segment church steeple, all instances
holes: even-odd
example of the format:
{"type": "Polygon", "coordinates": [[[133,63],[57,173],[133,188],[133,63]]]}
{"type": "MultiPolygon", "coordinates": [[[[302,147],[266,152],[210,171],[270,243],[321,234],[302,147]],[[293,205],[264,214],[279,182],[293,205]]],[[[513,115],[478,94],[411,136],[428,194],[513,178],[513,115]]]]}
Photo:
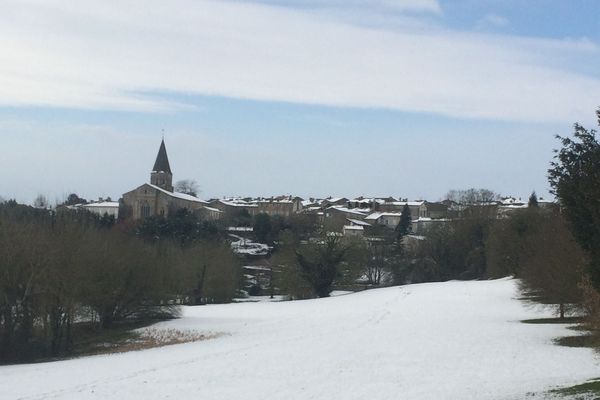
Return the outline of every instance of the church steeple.
{"type": "Polygon", "coordinates": [[[171,192],[173,191],[172,180],[172,175],[164,141],[163,139],[160,146],[153,168],[151,172],[151,184],[155,185],[163,189],[171,192]]]}
{"type": "Polygon", "coordinates": [[[163,139],[160,146],[154,166],[152,172],[167,172],[170,174],[172,174],[170,167],[166,150],[165,144],[163,139]]]}

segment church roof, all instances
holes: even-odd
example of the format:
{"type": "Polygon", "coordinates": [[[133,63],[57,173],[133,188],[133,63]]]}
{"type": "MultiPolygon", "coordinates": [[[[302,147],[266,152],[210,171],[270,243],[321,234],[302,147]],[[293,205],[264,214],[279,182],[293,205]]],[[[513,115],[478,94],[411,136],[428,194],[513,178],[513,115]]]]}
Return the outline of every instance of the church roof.
{"type": "Polygon", "coordinates": [[[169,163],[165,145],[163,140],[162,140],[152,172],[166,172],[172,174],[169,163]]]}
{"type": "Polygon", "coordinates": [[[159,191],[171,197],[177,198],[183,200],[205,204],[209,204],[207,202],[198,198],[194,196],[183,193],[177,192],[171,192],[160,187],[152,184],[143,184],[150,186],[150,187],[159,191]]]}

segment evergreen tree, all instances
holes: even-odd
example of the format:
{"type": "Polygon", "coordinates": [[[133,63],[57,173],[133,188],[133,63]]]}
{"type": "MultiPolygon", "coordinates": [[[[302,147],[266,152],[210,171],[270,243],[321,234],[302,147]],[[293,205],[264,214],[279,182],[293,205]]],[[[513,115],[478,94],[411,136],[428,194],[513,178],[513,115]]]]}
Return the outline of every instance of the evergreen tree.
{"type": "Polygon", "coordinates": [[[264,213],[260,213],[255,216],[254,220],[253,229],[255,235],[258,241],[262,243],[266,243],[270,235],[272,227],[271,218],[268,214],[264,213]]]}
{"type": "MultiPolygon", "coordinates": [[[[589,270],[591,281],[596,288],[600,288],[600,201],[600,184],[600,144],[596,136],[596,130],[589,130],[578,124],[575,124],[573,138],[557,136],[563,147],[559,150],[555,150],[555,160],[548,171],[552,192],[559,200],[562,211],[570,223],[571,230],[577,241],[583,249],[589,252],[591,260],[589,270]]],[[[600,124],[600,108],[597,112],[598,123],[600,124]]]]}
{"type": "Polygon", "coordinates": [[[402,211],[401,217],[399,223],[396,228],[396,234],[398,242],[401,242],[404,236],[406,236],[410,232],[411,222],[411,212],[408,204],[405,204],[402,211]]]}
{"type": "Polygon", "coordinates": [[[539,207],[538,200],[537,196],[535,191],[533,191],[529,198],[528,205],[528,207],[539,207]]]}

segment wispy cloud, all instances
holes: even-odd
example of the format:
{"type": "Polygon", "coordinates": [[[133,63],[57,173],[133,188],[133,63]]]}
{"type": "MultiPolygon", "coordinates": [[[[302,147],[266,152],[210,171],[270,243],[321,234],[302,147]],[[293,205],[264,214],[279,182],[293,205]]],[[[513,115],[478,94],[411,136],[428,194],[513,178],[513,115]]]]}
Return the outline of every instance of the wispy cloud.
{"type": "Polygon", "coordinates": [[[506,18],[502,16],[495,14],[487,14],[478,21],[476,27],[477,29],[500,28],[504,28],[510,25],[510,21],[506,18]]]}
{"type": "MultiPolygon", "coordinates": [[[[182,106],[144,93],[178,92],[252,99],[354,107],[370,107],[439,114],[465,118],[484,118],[533,121],[572,121],[586,115],[597,106],[600,78],[572,71],[562,60],[600,59],[597,45],[589,42],[532,39],[480,33],[466,33],[431,27],[414,29],[410,24],[399,30],[375,29],[322,18],[316,12],[252,3],[181,0],[170,1],[148,0],[142,5],[135,1],[106,2],[101,0],[82,2],[29,0],[15,1],[7,0],[0,15],[0,104],[156,111],[182,106]]],[[[405,10],[441,13],[438,1],[380,1],[378,5],[405,10]]]]}
{"type": "Polygon", "coordinates": [[[257,0],[257,2],[275,5],[282,5],[288,7],[317,8],[339,8],[358,7],[370,9],[385,9],[396,12],[405,13],[426,13],[441,14],[442,9],[438,0],[288,0],[284,3],[276,0],[257,0]]]}

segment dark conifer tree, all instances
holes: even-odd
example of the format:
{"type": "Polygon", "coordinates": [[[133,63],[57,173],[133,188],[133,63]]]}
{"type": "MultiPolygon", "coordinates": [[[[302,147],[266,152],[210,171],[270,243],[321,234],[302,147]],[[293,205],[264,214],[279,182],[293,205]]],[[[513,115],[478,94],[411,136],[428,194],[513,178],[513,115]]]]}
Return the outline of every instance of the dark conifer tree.
{"type": "Polygon", "coordinates": [[[269,238],[272,229],[271,218],[268,214],[264,213],[260,213],[255,216],[254,220],[253,229],[255,235],[258,241],[262,243],[266,243],[269,238]]]}
{"type": "MultiPolygon", "coordinates": [[[[591,260],[589,269],[590,277],[594,286],[600,289],[600,201],[600,184],[600,144],[596,136],[597,130],[589,130],[578,124],[575,124],[573,138],[556,136],[561,142],[562,148],[556,151],[555,160],[548,171],[552,192],[559,200],[562,211],[570,223],[571,230],[577,241],[590,255],[591,260]]],[[[600,109],[597,109],[597,118],[600,126],[600,109]]]]}
{"type": "Polygon", "coordinates": [[[408,204],[405,204],[403,208],[401,217],[399,223],[396,228],[396,232],[397,240],[400,242],[403,238],[405,236],[410,232],[411,222],[411,212],[408,204]]]}
{"type": "Polygon", "coordinates": [[[537,196],[535,191],[533,191],[529,198],[528,205],[528,207],[539,207],[538,200],[537,196]]]}

